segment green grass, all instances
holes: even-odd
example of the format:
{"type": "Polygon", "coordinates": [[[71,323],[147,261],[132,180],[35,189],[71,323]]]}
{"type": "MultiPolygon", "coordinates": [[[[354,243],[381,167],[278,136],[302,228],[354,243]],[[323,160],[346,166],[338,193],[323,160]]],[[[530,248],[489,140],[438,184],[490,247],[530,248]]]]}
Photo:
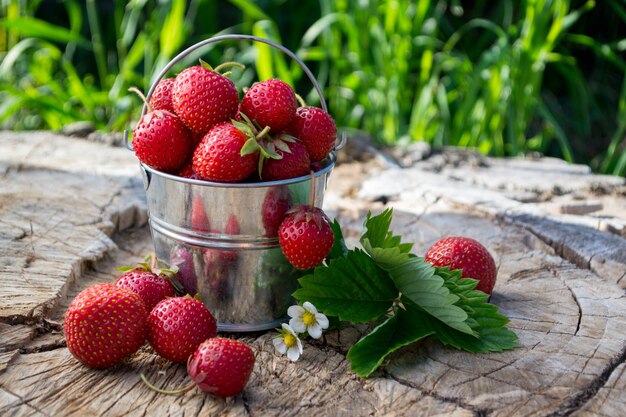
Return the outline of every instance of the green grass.
{"type": "MultiPolygon", "coordinates": [[[[270,38],[295,51],[314,71],[325,92],[330,110],[340,127],[369,134],[379,145],[404,146],[413,141],[426,141],[438,146],[450,145],[476,148],[487,155],[506,156],[537,152],[591,165],[597,171],[619,175],[626,175],[626,61],[624,57],[626,8],[620,0],[593,1],[555,0],[450,1],[436,0],[322,0],[311,2],[269,0],[191,1],[175,0],[156,2],[114,0],[112,10],[93,0],[82,2],[72,0],[52,5],[38,1],[10,0],[3,3],[0,24],[0,127],[14,129],[57,129],[76,120],[90,120],[99,130],[118,131],[130,127],[141,109],[140,101],[126,91],[132,85],[147,90],[164,65],[183,48],[217,33],[244,33],[270,38]]],[[[232,77],[240,88],[258,78],[280,77],[293,84],[311,105],[319,101],[299,66],[276,50],[247,42],[228,42],[194,53],[174,68],[171,75],[202,57],[210,63],[235,59],[247,65],[247,70],[232,77]]]]}

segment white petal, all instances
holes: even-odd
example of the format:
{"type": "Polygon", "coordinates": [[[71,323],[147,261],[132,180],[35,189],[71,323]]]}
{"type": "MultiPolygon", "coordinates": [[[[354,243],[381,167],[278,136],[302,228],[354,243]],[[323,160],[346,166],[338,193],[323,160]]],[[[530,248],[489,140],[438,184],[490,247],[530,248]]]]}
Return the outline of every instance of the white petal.
{"type": "Polygon", "coordinates": [[[322,334],[322,330],[319,324],[315,323],[315,324],[310,325],[307,330],[309,334],[312,338],[316,339],[320,338],[322,334]]]}
{"type": "Polygon", "coordinates": [[[296,338],[298,351],[299,351],[299,354],[302,354],[303,350],[303,348],[301,340],[298,338],[296,338]]]}
{"type": "Polygon", "coordinates": [[[320,326],[323,329],[327,329],[329,326],[329,321],[327,317],[323,314],[319,313],[315,315],[315,317],[317,322],[320,326]]]}
{"type": "Polygon", "coordinates": [[[315,306],[311,303],[307,301],[303,305],[304,309],[305,309],[315,315],[316,313],[317,315],[317,310],[315,306]]]}
{"type": "Polygon", "coordinates": [[[306,310],[302,307],[297,305],[293,305],[288,308],[287,313],[291,318],[302,316],[306,310]]]}
{"type": "Polygon", "coordinates": [[[290,361],[297,361],[301,353],[301,351],[299,351],[295,346],[290,348],[287,351],[287,356],[290,361]]]}
{"type": "Polygon", "coordinates": [[[274,338],[273,341],[274,346],[276,350],[277,351],[281,354],[285,354],[287,351],[287,346],[282,338],[278,337],[280,338],[274,338]]]}
{"type": "Polygon", "coordinates": [[[295,332],[300,333],[304,333],[306,330],[306,326],[303,321],[301,316],[297,317],[293,317],[289,322],[289,325],[292,327],[295,332]]]}
{"type": "Polygon", "coordinates": [[[290,333],[295,335],[295,333],[291,327],[286,323],[282,323],[281,325],[284,330],[290,333]]]}

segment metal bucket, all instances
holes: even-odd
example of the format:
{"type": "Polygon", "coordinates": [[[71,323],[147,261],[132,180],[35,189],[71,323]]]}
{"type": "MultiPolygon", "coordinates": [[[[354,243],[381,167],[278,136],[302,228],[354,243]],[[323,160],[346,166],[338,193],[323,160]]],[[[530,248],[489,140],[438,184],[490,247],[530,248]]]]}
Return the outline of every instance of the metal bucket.
{"type": "MultiPolygon", "coordinates": [[[[313,175],[280,181],[252,183],[218,183],[184,178],[160,172],[142,164],[149,215],[149,223],[156,254],[159,258],[179,266],[179,280],[190,294],[199,293],[202,301],[217,319],[219,331],[244,332],[265,330],[277,327],[284,321],[288,307],[294,303],[291,295],[297,288],[297,272],[284,257],[278,243],[276,217],[289,206],[308,203],[312,178],[317,189],[315,205],[321,207],[329,176],[335,162],[336,153],[345,143],[345,137],[313,175]]],[[[227,39],[258,41],[279,49],[297,62],[312,82],[320,97],[321,108],[327,109],[320,87],[310,71],[293,53],[282,46],[265,39],[244,35],[224,35],[204,40],[180,53],[160,73],[147,95],[149,99],[157,83],[176,62],[196,49],[205,45],[227,39]]]]}

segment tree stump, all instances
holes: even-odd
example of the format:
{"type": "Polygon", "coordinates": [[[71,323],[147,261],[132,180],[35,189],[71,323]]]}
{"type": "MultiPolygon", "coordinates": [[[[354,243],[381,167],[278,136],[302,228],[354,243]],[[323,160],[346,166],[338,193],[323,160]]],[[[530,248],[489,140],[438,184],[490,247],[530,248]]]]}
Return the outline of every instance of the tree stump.
{"type": "Polygon", "coordinates": [[[498,265],[498,279],[491,302],[499,306],[520,338],[521,348],[503,353],[472,354],[449,348],[429,339],[394,352],[370,378],[364,380],[351,371],[345,353],[364,333],[367,327],[355,326],[327,332],[323,341],[306,341],[303,355],[297,363],[276,355],[271,341],[276,332],[234,335],[252,346],[257,359],[251,380],[242,394],[224,401],[195,389],[179,396],[162,395],[147,388],[138,377],[142,372],[157,385],[172,389],[188,383],[185,367],[159,359],[147,345],[124,363],[104,371],[89,369],[73,358],[66,348],[62,329],[63,315],[72,298],[85,287],[117,278],[116,266],[135,263],[151,250],[144,191],[137,161],[129,150],[43,132],[0,132],[0,411],[1,416],[117,416],[246,415],[507,416],[623,416],[626,409],[626,189],[625,179],[592,174],[587,167],[568,164],[556,159],[494,159],[455,149],[421,153],[416,159],[377,153],[355,141],[332,174],[324,208],[342,224],[349,245],[356,245],[365,213],[394,207],[393,231],[416,244],[413,251],[421,256],[431,244],[445,235],[463,235],[478,239],[491,251],[498,265]]]}

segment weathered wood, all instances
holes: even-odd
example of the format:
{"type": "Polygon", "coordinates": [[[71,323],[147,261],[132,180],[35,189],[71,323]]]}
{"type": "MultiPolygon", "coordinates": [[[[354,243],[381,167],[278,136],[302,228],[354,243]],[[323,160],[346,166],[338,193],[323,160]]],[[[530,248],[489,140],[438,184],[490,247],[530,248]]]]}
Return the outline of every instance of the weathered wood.
{"type": "Polygon", "coordinates": [[[373,157],[366,163],[348,160],[335,168],[325,202],[327,210],[339,218],[350,246],[356,244],[365,212],[394,206],[393,230],[415,244],[417,255],[444,235],[464,235],[480,239],[496,258],[499,278],[491,301],[510,317],[522,348],[498,354],[471,354],[448,348],[433,340],[399,349],[370,379],[362,379],[350,371],[345,355],[349,347],[362,336],[367,326],[350,326],[340,331],[328,331],[324,341],[306,341],[303,358],[294,363],[274,353],[271,332],[234,336],[251,344],[257,359],[251,380],[242,395],[224,401],[193,390],[176,398],[147,390],[138,377],[142,371],[157,385],[175,388],[187,383],[184,367],[159,359],[147,345],[125,363],[105,371],[90,370],[77,362],[65,348],[61,327],[65,309],[79,291],[98,282],[112,282],[118,274],[114,267],[135,262],[151,250],[141,179],[135,158],[126,150],[43,133],[29,134],[0,133],[0,274],[0,416],[47,416],[314,415],[591,416],[621,417],[626,406],[626,298],[624,292],[626,268],[626,242],[620,224],[626,224],[624,179],[591,175],[587,169],[553,160],[495,160],[452,150],[412,158],[410,168],[387,169],[388,158],[373,157]],[[603,202],[600,211],[583,210],[580,215],[562,214],[560,206],[585,199],[603,202]],[[90,167],[81,156],[94,154],[98,167],[90,167]],[[613,230],[596,226],[600,222],[611,222],[613,230]]]}

